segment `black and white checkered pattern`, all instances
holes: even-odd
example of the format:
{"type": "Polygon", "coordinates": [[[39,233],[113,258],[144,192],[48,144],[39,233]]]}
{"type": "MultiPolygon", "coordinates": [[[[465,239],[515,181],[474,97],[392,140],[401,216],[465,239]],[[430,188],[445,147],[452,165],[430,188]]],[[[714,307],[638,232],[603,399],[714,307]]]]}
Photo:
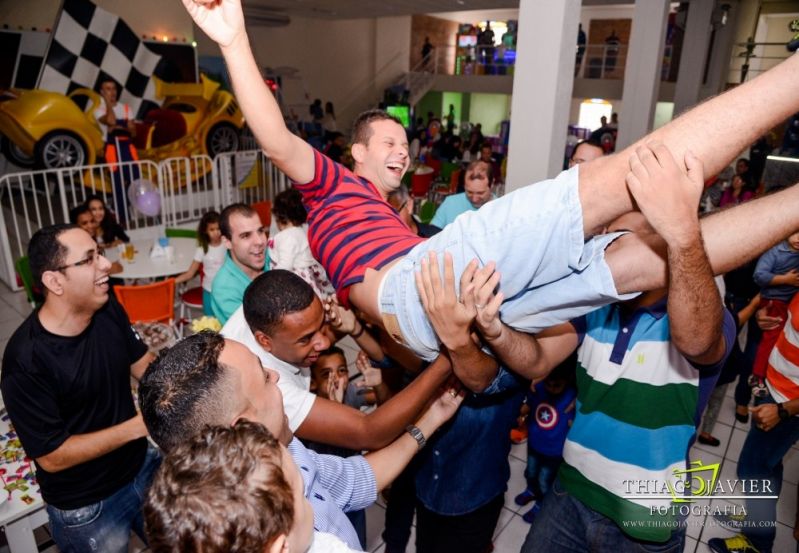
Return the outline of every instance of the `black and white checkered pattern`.
{"type": "Polygon", "coordinates": [[[104,80],[113,79],[121,88],[120,101],[129,105],[136,117],[141,119],[151,109],[159,105],[155,95],[155,83],[151,76],[159,76],[165,68],[165,63],[161,56],[154,53],[143,43],[123,20],[87,0],[65,0],[60,17],[56,25],[40,79],[38,88],[66,94],[77,88],[83,87],[99,90],[99,86],[104,80]]]}

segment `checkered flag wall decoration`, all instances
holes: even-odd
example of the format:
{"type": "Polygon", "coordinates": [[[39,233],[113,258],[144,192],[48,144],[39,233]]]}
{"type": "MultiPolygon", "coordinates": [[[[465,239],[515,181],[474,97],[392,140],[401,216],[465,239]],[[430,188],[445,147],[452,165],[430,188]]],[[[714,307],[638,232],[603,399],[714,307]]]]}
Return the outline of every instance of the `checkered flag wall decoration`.
{"type": "Polygon", "coordinates": [[[166,62],[145,45],[122,19],[87,0],[65,0],[59,19],[56,24],[39,83],[38,88],[66,94],[77,88],[83,87],[98,90],[101,83],[109,79],[116,81],[121,88],[120,101],[129,105],[138,119],[142,119],[149,110],[160,105],[155,95],[155,83],[152,76],[161,77],[166,70],[166,62]]]}

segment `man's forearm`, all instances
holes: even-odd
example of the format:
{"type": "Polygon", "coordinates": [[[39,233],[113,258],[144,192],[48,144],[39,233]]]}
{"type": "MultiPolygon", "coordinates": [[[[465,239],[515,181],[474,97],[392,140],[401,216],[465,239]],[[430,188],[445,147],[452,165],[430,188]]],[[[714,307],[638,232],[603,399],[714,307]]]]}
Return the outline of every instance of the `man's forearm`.
{"type": "Polygon", "coordinates": [[[463,385],[474,392],[481,392],[489,385],[496,376],[499,366],[495,359],[481,350],[470,337],[462,346],[447,350],[452,364],[453,371],[463,385]]]}
{"type": "Polygon", "coordinates": [[[500,334],[495,338],[487,341],[488,345],[501,361],[505,367],[528,379],[533,379],[541,373],[545,373],[547,368],[542,365],[542,351],[535,336],[518,331],[503,324],[500,334]]]}
{"type": "Polygon", "coordinates": [[[668,310],[671,341],[683,355],[695,362],[703,364],[711,364],[717,362],[724,353],[724,344],[722,338],[723,305],[714,280],[712,271],[703,246],[701,236],[697,228],[687,240],[668,246],[669,275],[668,310]]]}
{"type": "Polygon", "coordinates": [[[405,388],[363,419],[363,431],[360,438],[353,436],[354,443],[349,446],[358,449],[368,449],[373,450],[384,446],[393,440],[403,432],[406,426],[416,419],[425,408],[430,400],[451,374],[451,367],[448,359],[440,355],[435,361],[405,388]]]}
{"type": "Polygon", "coordinates": [[[487,342],[505,367],[530,380],[536,380],[545,377],[552,370],[566,359],[578,347],[578,338],[574,328],[571,323],[564,323],[545,330],[537,335],[532,335],[512,329],[506,325],[502,325],[502,331],[498,337],[487,342]]]}
{"type": "Polygon", "coordinates": [[[71,436],[56,450],[35,460],[47,472],[55,473],[103,456],[131,441],[148,435],[140,414],[137,416],[124,422],[99,431],[71,436]]]}
{"type": "MultiPolygon", "coordinates": [[[[371,452],[365,456],[375,475],[377,490],[380,491],[390,484],[402,471],[418,451],[418,442],[407,433],[403,434],[389,445],[379,450],[371,452]]],[[[428,441],[441,424],[426,415],[414,423],[428,441]]]]}

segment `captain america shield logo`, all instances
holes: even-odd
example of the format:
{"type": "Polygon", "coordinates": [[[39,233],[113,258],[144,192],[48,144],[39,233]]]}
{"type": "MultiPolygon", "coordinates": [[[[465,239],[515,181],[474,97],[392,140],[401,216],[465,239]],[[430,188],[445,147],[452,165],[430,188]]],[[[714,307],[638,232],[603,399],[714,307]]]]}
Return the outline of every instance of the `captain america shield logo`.
{"type": "Polygon", "coordinates": [[[558,414],[554,407],[546,403],[542,403],[536,408],[535,415],[537,423],[540,428],[547,430],[552,428],[558,423],[558,414]]]}

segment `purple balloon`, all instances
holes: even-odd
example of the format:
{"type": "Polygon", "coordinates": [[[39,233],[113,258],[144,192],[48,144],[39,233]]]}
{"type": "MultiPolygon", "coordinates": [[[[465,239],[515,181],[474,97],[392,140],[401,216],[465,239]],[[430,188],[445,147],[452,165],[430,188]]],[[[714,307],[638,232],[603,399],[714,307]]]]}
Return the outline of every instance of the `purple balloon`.
{"type": "Polygon", "coordinates": [[[156,191],[147,191],[137,197],[135,205],[136,209],[145,216],[154,217],[160,213],[161,201],[160,194],[156,191]]]}

